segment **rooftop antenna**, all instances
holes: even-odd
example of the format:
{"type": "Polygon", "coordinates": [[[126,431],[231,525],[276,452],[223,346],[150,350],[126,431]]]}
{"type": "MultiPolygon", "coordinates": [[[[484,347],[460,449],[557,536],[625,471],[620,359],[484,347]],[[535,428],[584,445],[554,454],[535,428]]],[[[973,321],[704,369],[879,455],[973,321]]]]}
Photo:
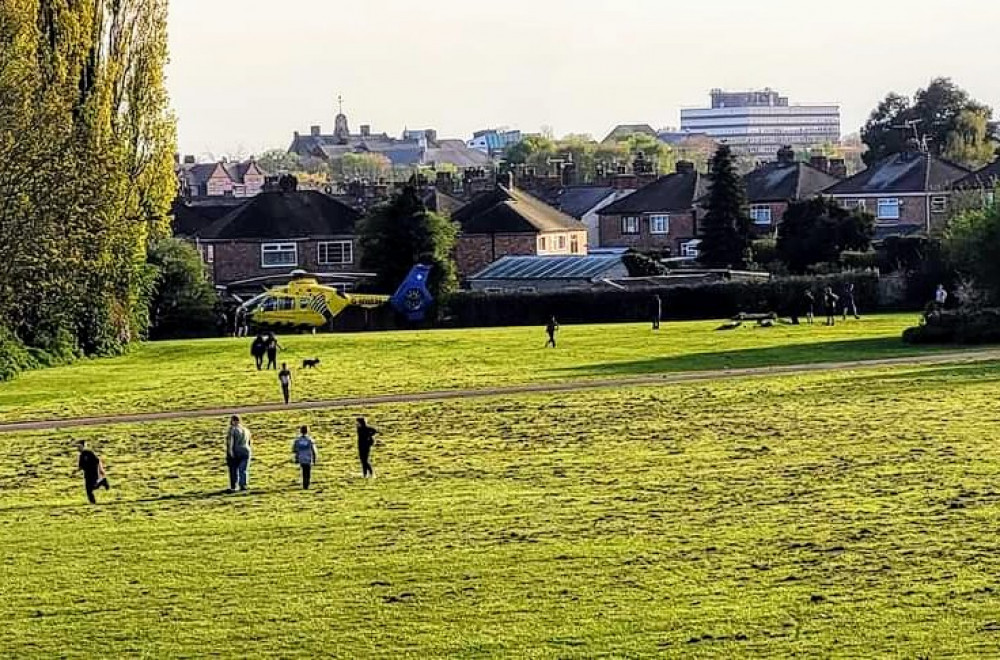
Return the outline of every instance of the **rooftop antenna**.
{"type": "Polygon", "coordinates": [[[893,125],[891,128],[898,130],[908,131],[912,131],[912,138],[920,150],[926,153],[929,149],[928,138],[926,135],[921,136],[918,127],[923,121],[922,119],[912,119],[910,120],[906,120],[902,125],[893,125]]]}

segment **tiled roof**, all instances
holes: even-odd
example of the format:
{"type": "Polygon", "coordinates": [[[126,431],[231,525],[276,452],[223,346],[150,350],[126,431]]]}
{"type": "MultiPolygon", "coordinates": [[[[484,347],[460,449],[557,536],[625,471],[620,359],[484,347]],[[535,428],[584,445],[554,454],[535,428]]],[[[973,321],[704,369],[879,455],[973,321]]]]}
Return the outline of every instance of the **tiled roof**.
{"type": "Polygon", "coordinates": [[[955,188],[963,189],[980,188],[991,188],[1000,185],[1000,158],[981,169],[958,181],[954,185],[955,188]]]}
{"type": "Polygon", "coordinates": [[[696,202],[706,195],[710,187],[710,182],[707,176],[695,171],[665,175],[620,200],[601,209],[600,215],[616,215],[682,211],[692,209],[696,202]]]}
{"type": "Polygon", "coordinates": [[[590,281],[608,276],[618,276],[625,269],[621,255],[603,255],[599,256],[505,256],[471,277],[470,280],[553,280],[578,279],[590,281]]]}
{"type": "Polygon", "coordinates": [[[358,211],[327,195],[314,191],[295,191],[291,192],[263,192],[197,233],[197,237],[204,239],[225,240],[256,239],[275,240],[353,234],[360,215],[358,211]]]}
{"type": "Polygon", "coordinates": [[[970,173],[966,169],[926,153],[911,151],[888,156],[859,173],[826,189],[823,193],[834,195],[854,195],[896,193],[916,193],[946,190],[956,181],[965,177],[970,173]]]}
{"type": "Polygon", "coordinates": [[[555,199],[555,203],[560,210],[573,217],[580,219],[595,207],[615,193],[615,188],[603,186],[571,186],[561,189],[555,199]]]}
{"type": "Polygon", "coordinates": [[[533,233],[571,230],[586,231],[586,225],[524,192],[515,188],[509,189],[498,185],[493,191],[481,194],[452,214],[452,219],[460,225],[464,234],[533,233]]]}
{"type": "Polygon", "coordinates": [[[808,164],[799,162],[788,163],[777,161],[762,166],[745,175],[744,179],[746,186],[747,198],[750,203],[773,202],[807,199],[838,183],[839,179],[808,164]]]}

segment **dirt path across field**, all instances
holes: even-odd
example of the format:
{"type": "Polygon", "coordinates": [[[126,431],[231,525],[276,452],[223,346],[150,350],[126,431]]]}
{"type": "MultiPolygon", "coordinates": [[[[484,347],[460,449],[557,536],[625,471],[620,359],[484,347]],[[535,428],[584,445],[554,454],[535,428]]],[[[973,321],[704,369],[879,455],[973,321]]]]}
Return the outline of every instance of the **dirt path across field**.
{"type": "Polygon", "coordinates": [[[351,408],[356,409],[387,404],[441,401],[470,398],[501,397],[524,394],[544,394],[693,382],[723,379],[865,369],[893,366],[919,366],[980,363],[1000,360],[1000,349],[944,352],[921,356],[730,369],[666,373],[608,379],[537,383],[489,388],[434,391],[358,397],[294,403],[287,405],[276,403],[227,408],[187,410],[0,423],[0,433],[41,430],[55,430],[79,427],[213,417],[226,417],[233,414],[245,415],[286,411],[351,408]]]}

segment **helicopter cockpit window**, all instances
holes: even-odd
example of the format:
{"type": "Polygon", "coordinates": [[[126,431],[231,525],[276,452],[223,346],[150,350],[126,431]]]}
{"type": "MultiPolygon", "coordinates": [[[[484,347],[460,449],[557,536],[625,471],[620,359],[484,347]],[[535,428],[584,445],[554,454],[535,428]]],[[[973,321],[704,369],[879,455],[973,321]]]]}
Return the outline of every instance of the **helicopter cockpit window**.
{"type": "Polygon", "coordinates": [[[284,311],[295,310],[295,300],[289,297],[285,297],[278,300],[278,309],[284,311]]]}
{"type": "Polygon", "coordinates": [[[262,306],[263,311],[267,312],[271,312],[275,311],[279,309],[278,304],[278,300],[272,297],[271,297],[264,300],[262,306]]]}

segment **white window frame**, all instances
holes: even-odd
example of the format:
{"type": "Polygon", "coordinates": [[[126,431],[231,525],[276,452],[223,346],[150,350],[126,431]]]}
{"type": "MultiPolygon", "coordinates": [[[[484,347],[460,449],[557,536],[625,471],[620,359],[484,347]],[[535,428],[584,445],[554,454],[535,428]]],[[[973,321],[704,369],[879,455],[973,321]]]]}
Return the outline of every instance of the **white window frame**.
{"type": "Polygon", "coordinates": [[[562,251],[566,249],[567,241],[565,235],[560,234],[556,238],[556,250],[562,251]]]}
{"type": "Polygon", "coordinates": [[[901,217],[901,212],[902,204],[900,199],[896,198],[879,198],[877,202],[877,220],[882,221],[898,221],[901,217]],[[886,215],[883,209],[886,206],[890,207],[895,206],[895,215],[886,215]]]}
{"type": "Polygon", "coordinates": [[[690,258],[697,258],[699,255],[699,248],[701,241],[700,239],[692,239],[681,243],[680,256],[690,258]]]}
{"type": "Polygon", "coordinates": [[[544,252],[548,252],[548,242],[546,236],[538,236],[538,244],[537,251],[540,253],[544,252]]]}
{"type": "Polygon", "coordinates": [[[945,213],[948,209],[948,200],[947,196],[935,196],[931,198],[931,213],[945,213]]]}
{"type": "Polygon", "coordinates": [[[641,232],[641,222],[639,216],[623,216],[621,219],[621,231],[622,235],[639,235],[641,232]],[[630,229],[634,227],[634,230],[630,229]]]}
{"type": "Polygon", "coordinates": [[[298,247],[297,243],[291,242],[285,243],[261,243],[261,250],[260,263],[262,268],[293,268],[298,266],[298,247]],[[267,255],[287,254],[289,253],[293,254],[294,258],[292,262],[268,263],[265,257],[267,255]]]}
{"type": "Polygon", "coordinates": [[[214,245],[210,244],[204,245],[204,260],[206,264],[213,264],[215,259],[214,245]]]}
{"type": "Polygon", "coordinates": [[[670,214],[654,214],[649,216],[650,234],[662,235],[669,234],[670,228],[670,214]]]}
{"type": "Polygon", "coordinates": [[[334,265],[349,265],[354,263],[353,245],[353,241],[347,240],[338,240],[336,241],[324,241],[317,243],[317,264],[325,266],[334,265]],[[330,260],[330,246],[339,246],[345,258],[341,260],[330,260]],[[323,254],[325,248],[327,250],[326,259],[323,254]]]}
{"type": "Polygon", "coordinates": [[[572,234],[570,238],[570,250],[571,254],[577,254],[580,250],[580,243],[579,238],[576,234],[572,234]]]}
{"type": "Polygon", "coordinates": [[[750,209],[750,215],[755,225],[762,225],[770,226],[773,221],[772,209],[770,205],[753,205],[750,209]]]}

